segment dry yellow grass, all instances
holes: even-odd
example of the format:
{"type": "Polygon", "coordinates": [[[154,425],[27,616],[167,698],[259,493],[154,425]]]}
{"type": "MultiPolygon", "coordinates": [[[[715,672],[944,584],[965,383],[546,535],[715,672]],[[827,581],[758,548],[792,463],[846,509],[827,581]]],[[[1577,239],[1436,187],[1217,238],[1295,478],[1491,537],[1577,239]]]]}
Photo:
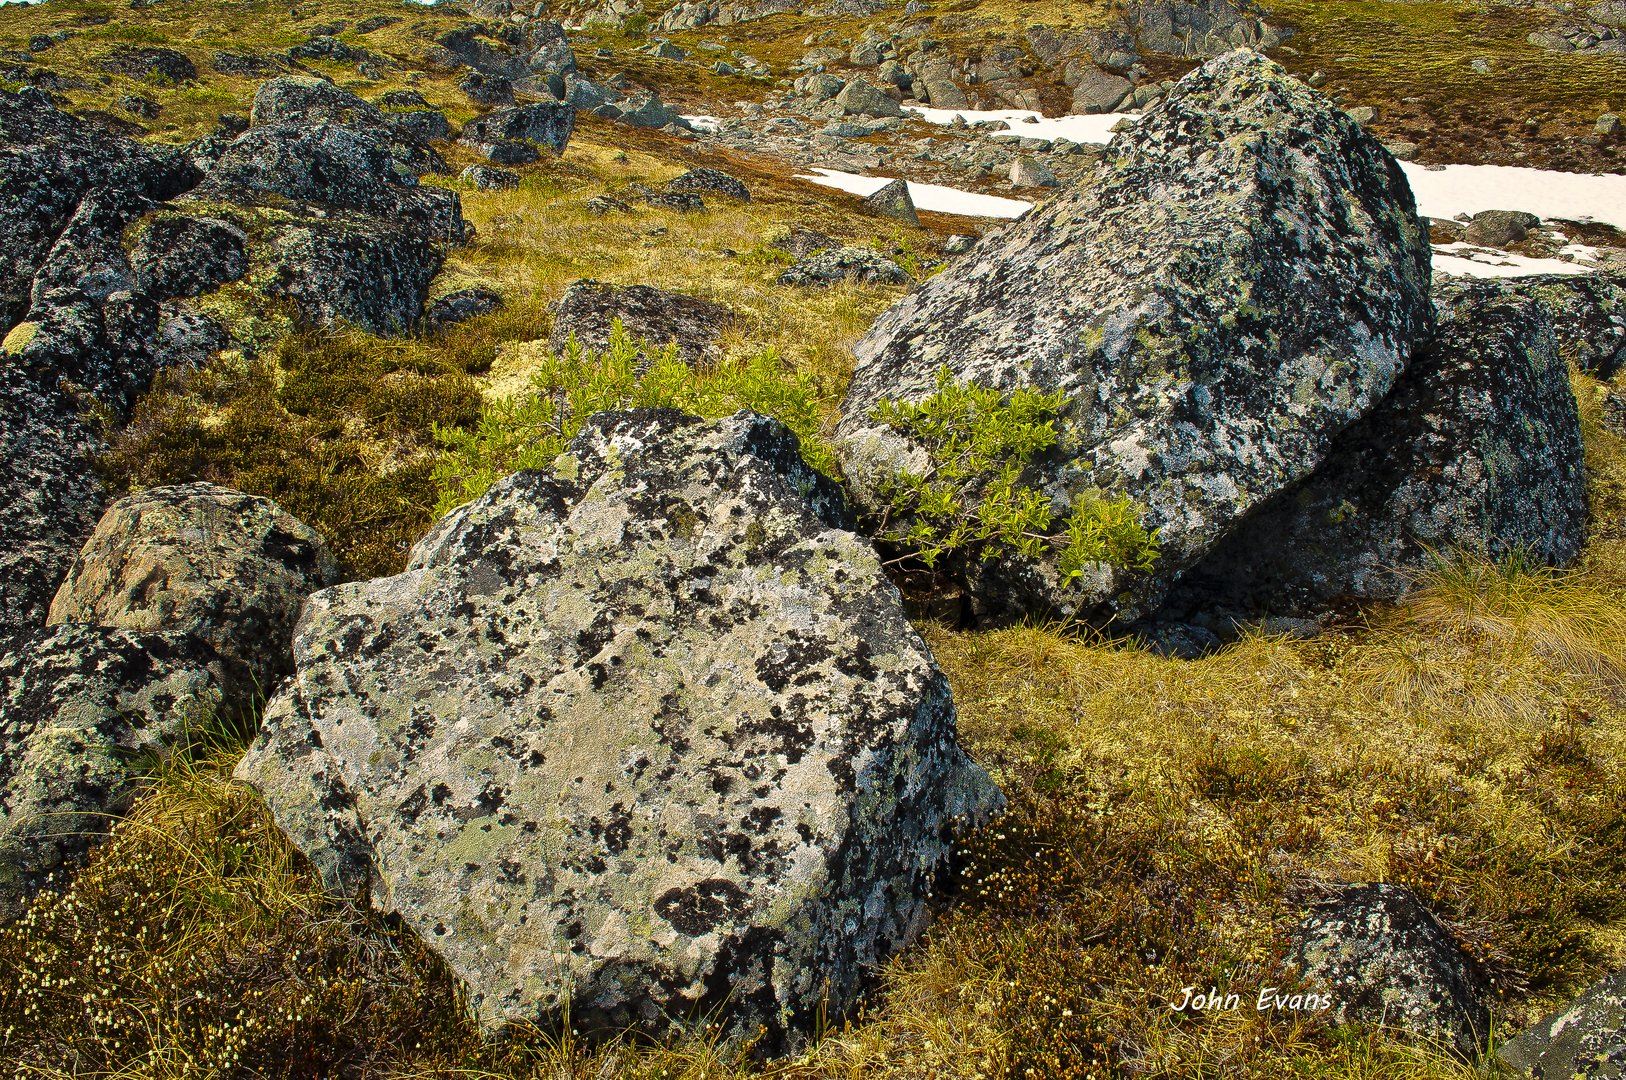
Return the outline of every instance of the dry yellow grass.
{"type": "MultiPolygon", "coordinates": [[[[248,1075],[637,1078],[1061,1077],[1065,1076],[1463,1078],[1482,1071],[1377,1031],[1343,1031],[1268,1013],[1178,1017],[1164,1006],[1181,986],[1291,980],[1280,955],[1303,898],[1318,880],[1386,880],[1412,885],[1459,932],[1498,980],[1497,1022],[1516,1028],[1625,957],[1626,717],[1626,443],[1601,424],[1601,385],[1578,378],[1594,513],[1586,556],[1572,573],[1464,564],[1434,575],[1411,601],[1310,642],[1254,637],[1189,663],[1048,626],[978,634],[928,626],[927,636],[956,689],[964,741],[1012,795],[1011,815],[967,844],[954,895],[924,943],[887,964],[868,1008],[790,1062],[761,1067],[699,1032],[664,1046],[583,1047],[523,1031],[505,1045],[480,1042],[442,968],[410,937],[325,899],[256,798],[229,781],[230,752],[166,772],[85,872],[0,935],[0,1057],[17,1076],[162,1077],[248,1075]]],[[[742,314],[725,346],[735,356],[774,346],[794,370],[814,375],[831,416],[850,375],[850,346],[898,291],[852,287],[792,293],[769,284],[777,268],[750,254],[784,228],[803,223],[858,243],[893,239],[851,203],[736,159],[702,157],[672,138],[586,122],[562,159],[528,168],[517,192],[462,194],[478,240],[452,254],[436,290],[491,283],[508,306],[435,340],[398,343],[349,334],[297,340],[298,349],[428,379],[435,416],[467,419],[475,379],[489,397],[520,391],[551,325],[547,308],[576,277],[655,285],[718,300],[742,314]],[[635,182],[657,185],[700,162],[743,174],[757,197],[692,216],[638,207],[628,216],[592,217],[585,200],[635,182]]],[[[212,370],[148,398],[149,439],[126,452],[173,452],[179,473],[231,456],[238,475],[347,520],[396,513],[372,562],[384,567],[426,526],[433,495],[413,471],[432,451],[423,424],[362,422],[372,403],[341,402],[311,430],[277,419],[290,392],[321,398],[328,383],[290,363],[274,371],[212,370]],[[202,414],[235,416],[229,447],[184,425],[202,414]]],[[[204,68],[213,49],[291,45],[284,5],[200,1],[110,12],[129,40],[177,46],[204,68]]],[[[165,105],[157,135],[175,142],[204,132],[221,111],[241,111],[253,82],[211,76],[199,87],[154,87],[119,78],[68,93],[75,105],[100,109],[135,88],[165,105]]],[[[1322,35],[1305,59],[1334,48],[1400,5],[1361,2],[1284,7],[1322,35]]],[[[1377,81],[1444,6],[1420,4],[1334,74],[1377,81]]],[[[846,23],[782,19],[731,29],[737,43],[777,63],[846,23]]],[[[1097,17],[1097,6],[992,2],[929,9],[1004,25],[1097,17]]],[[[3,15],[0,42],[10,46],[95,6],[58,0],[3,15]]],[[[402,23],[352,43],[406,58],[423,45],[415,30],[449,16],[412,10],[402,23]]],[[[402,64],[367,94],[417,80],[432,102],[461,103],[452,79],[402,64]]],[[[302,24],[401,10],[386,0],[312,0],[302,24]]],[[[40,60],[71,72],[115,40],[112,31],[69,39],[40,60]]]]}

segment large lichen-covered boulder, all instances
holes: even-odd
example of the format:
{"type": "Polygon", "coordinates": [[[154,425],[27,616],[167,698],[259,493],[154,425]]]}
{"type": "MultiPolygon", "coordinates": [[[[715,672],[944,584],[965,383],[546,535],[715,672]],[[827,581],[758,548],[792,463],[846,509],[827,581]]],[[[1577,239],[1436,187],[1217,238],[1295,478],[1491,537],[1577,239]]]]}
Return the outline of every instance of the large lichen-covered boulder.
{"type": "Polygon", "coordinates": [[[209,646],[182,633],[147,634],[91,626],[57,626],[0,639],[0,920],[12,919],[50,874],[73,867],[138,792],[143,771],[173,746],[193,725],[207,722],[224,699],[224,678],[209,646]]]}
{"type": "Polygon", "coordinates": [[[576,110],[568,101],[545,101],[496,109],[464,124],[459,136],[461,142],[478,148],[518,141],[545,147],[555,154],[563,153],[574,130],[576,110]]]}
{"type": "Polygon", "coordinates": [[[253,126],[262,127],[288,123],[304,125],[335,124],[366,127],[382,125],[385,116],[379,107],[326,80],[307,76],[284,76],[265,81],[256,89],[251,108],[250,121],[253,126]]]}
{"type": "Polygon", "coordinates": [[[1567,1080],[1572,1077],[1585,1077],[1589,1080],[1615,1080],[1626,1075],[1626,969],[1610,974],[1586,990],[1578,999],[1534,1024],[1498,1049],[1499,1058],[1519,1076],[1542,1080],[1567,1080]]]}
{"type": "Polygon", "coordinates": [[[388,218],[365,215],[335,215],[278,222],[265,249],[264,290],[293,301],[303,321],[315,325],[351,324],[380,334],[404,334],[419,325],[431,284],[445,261],[445,248],[408,229],[401,229],[388,218]]]}
{"type": "Polygon", "coordinates": [[[1238,49],[1184,77],[1161,107],[1112,141],[1106,162],[1091,178],[979,245],[979,258],[956,263],[881,316],[857,347],[858,364],[838,431],[841,458],[858,504],[873,515],[883,510],[882,479],[905,466],[919,467],[920,448],[870,418],[880,399],[924,400],[935,392],[940,368],[962,382],[1065,393],[1057,447],[1031,464],[1024,478],[1051,500],[1060,518],[1085,495],[1127,496],[1161,537],[1161,557],[1149,573],[1099,565],[1068,583],[1051,558],[982,560],[969,594],[976,615],[997,620],[1045,610],[1088,619],[1133,618],[1153,608],[1171,583],[1258,505],[1315,470],[1341,431],[1380,401],[1431,329],[1430,250],[1406,178],[1390,155],[1341,110],[1260,55],[1238,49]]]}
{"type": "Polygon", "coordinates": [[[91,624],[140,631],[182,631],[202,639],[265,692],[292,667],[292,633],[306,596],[339,580],[338,568],[319,535],[269,500],[206,482],[152,488],[120,499],[106,511],[53,600],[48,622],[91,624]]]}
{"type": "Polygon", "coordinates": [[[1379,1025],[1449,1047],[1466,1057],[1475,1057],[1489,1034],[1488,983],[1480,967],[1410,889],[1401,886],[1362,883],[1336,887],[1312,907],[1296,933],[1294,959],[1307,985],[1330,999],[1329,1017],[1337,1022],[1379,1025]]]}
{"type": "Polygon", "coordinates": [[[280,124],[250,128],[229,145],[196,191],[200,196],[252,203],[269,199],[311,203],[387,216],[396,227],[447,243],[461,242],[464,232],[460,201],[456,193],[441,188],[419,185],[412,170],[394,161],[384,129],[327,124],[306,125],[280,124]]]}
{"type": "Polygon", "coordinates": [[[873,965],[918,934],[955,828],[984,818],[1003,800],[958,745],[950,690],[867,541],[845,528],[840,491],[803,463],[793,434],[752,412],[710,422],[662,409],[596,415],[548,472],[520,472],[447,517],[416,547],[402,575],[327,589],[311,598],[295,636],[296,671],[236,774],[261,790],[277,820],[335,889],[397,914],[463,978],[482,1023],[568,1018],[583,1033],[660,1028],[722,1008],[734,1033],[768,1028],[763,1047],[782,1046],[826,1008],[837,1015],[852,1005],[873,965]]]}
{"type": "Polygon", "coordinates": [[[1168,606],[1183,613],[1230,608],[1241,614],[1312,614],[1338,599],[1390,599],[1412,590],[1418,570],[1459,553],[1495,559],[1518,553],[1537,563],[1563,566],[1580,554],[1587,508],[1580,421],[1567,365],[1558,352],[1551,320],[1543,306],[1489,282],[1443,284],[1436,292],[1439,336],[1417,355],[1393,392],[1374,411],[1340,435],[1326,461],[1312,477],[1258,510],[1175,587],[1168,606]]]}

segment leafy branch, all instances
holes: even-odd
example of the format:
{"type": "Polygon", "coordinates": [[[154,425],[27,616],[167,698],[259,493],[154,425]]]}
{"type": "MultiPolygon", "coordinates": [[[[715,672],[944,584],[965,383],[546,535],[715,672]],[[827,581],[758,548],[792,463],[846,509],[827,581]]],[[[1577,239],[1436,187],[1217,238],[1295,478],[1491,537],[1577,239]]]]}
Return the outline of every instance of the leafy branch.
{"type": "Polygon", "coordinates": [[[946,366],[937,373],[935,393],[918,402],[882,400],[871,411],[870,418],[909,438],[926,451],[929,463],[919,472],[903,469],[881,480],[880,493],[886,502],[878,537],[905,550],[893,563],[916,557],[930,569],[946,554],[974,548],[984,560],[1010,551],[1036,560],[1053,553],[1065,581],[1081,576],[1090,565],[1102,563],[1142,571],[1150,570],[1159,555],[1157,535],[1140,524],[1142,509],[1126,496],[1108,498],[1094,493],[1079,497],[1058,529],[1050,499],[1020,480],[1032,456],[1056,444],[1054,417],[1066,403],[1065,393],[1019,388],[1006,397],[994,388],[958,383],[946,366]]]}

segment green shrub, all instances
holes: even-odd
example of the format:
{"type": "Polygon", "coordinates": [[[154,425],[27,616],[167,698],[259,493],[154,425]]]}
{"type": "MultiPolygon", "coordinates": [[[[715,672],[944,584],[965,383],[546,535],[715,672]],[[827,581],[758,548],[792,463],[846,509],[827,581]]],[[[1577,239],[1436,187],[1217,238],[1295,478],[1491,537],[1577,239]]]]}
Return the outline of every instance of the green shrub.
{"type": "Polygon", "coordinates": [[[532,376],[532,393],[489,402],[473,428],[436,425],[434,432],[444,451],[434,473],[440,496],[438,514],[479,496],[496,481],[519,470],[548,468],[594,412],[664,406],[707,418],[727,416],[746,408],[780,420],[800,438],[803,457],[813,467],[828,474],[835,472],[834,456],[823,435],[815,389],[810,378],[787,371],[771,347],[743,361],[725,362],[698,372],[678,359],[674,346],[651,352],[646,342],[634,341],[617,320],[607,350],[586,350],[572,337],[562,356],[551,356],[532,376]]]}
{"type": "Polygon", "coordinates": [[[878,538],[896,545],[931,568],[946,554],[975,549],[984,560],[1011,551],[1036,559],[1055,551],[1060,572],[1068,581],[1081,575],[1090,564],[1102,563],[1146,572],[1159,556],[1158,537],[1139,523],[1141,511],[1129,498],[1087,493],[1075,501],[1070,515],[1057,531],[1049,498],[1020,482],[1024,468],[1033,455],[1055,444],[1054,414],[1066,403],[1065,395],[1021,388],[1005,398],[995,389],[957,383],[946,367],[938,372],[936,393],[917,403],[884,399],[872,411],[870,416],[925,448],[931,465],[921,474],[902,469],[880,484],[887,503],[878,538]]]}

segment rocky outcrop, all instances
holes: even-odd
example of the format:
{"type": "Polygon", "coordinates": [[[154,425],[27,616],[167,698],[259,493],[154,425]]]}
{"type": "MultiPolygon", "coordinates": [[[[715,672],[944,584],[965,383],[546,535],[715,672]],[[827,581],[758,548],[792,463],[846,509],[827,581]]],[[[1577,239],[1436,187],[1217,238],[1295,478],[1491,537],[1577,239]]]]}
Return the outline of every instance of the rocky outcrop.
{"type": "Polygon", "coordinates": [[[120,139],[55,108],[43,92],[29,87],[19,92],[0,91],[0,232],[8,239],[0,249],[0,318],[8,329],[22,319],[31,305],[31,285],[36,272],[89,191],[100,188],[133,200],[165,200],[181,193],[197,181],[197,173],[179,153],[120,139]]]}
{"type": "Polygon", "coordinates": [[[265,266],[267,293],[292,299],[304,321],[317,325],[351,324],[381,334],[405,334],[419,323],[431,282],[443,264],[443,251],[437,244],[387,218],[360,216],[300,220],[279,226],[265,266]]]}
{"type": "Polygon", "coordinates": [[[1314,906],[1297,933],[1295,959],[1306,984],[1331,998],[1330,1018],[1335,1022],[1380,1025],[1434,1042],[1443,1042],[1465,1057],[1475,1057],[1489,1034],[1488,985],[1479,967],[1408,888],[1383,884],[1356,884],[1333,889],[1332,895],[1314,906]]]}
{"type": "Polygon", "coordinates": [[[56,109],[44,94],[29,87],[18,93],[0,90],[0,236],[0,324],[6,329],[0,349],[0,489],[9,494],[0,504],[0,634],[41,626],[50,598],[105,504],[89,460],[102,444],[78,415],[96,407],[115,418],[142,391],[166,358],[160,346],[161,306],[141,292],[123,242],[124,229],[162,201],[194,185],[199,175],[182,153],[118,139],[56,109]]]}
{"type": "Polygon", "coordinates": [[[574,282],[554,308],[554,323],[548,346],[557,354],[562,354],[572,337],[587,350],[602,350],[608,348],[615,322],[619,321],[633,341],[644,340],[657,349],[674,344],[679,358],[697,370],[722,358],[717,339],[734,322],[734,312],[715,302],[642,285],[620,286],[585,280],[574,282]]]}
{"type": "Polygon", "coordinates": [[[1391,599],[1413,590],[1418,572],[1458,553],[1497,560],[1518,552],[1537,564],[1566,566],[1582,549],[1587,509],[1580,425],[1567,365],[1558,352],[1550,320],[1539,304],[1508,293],[1495,282],[1447,284],[1438,289],[1439,335],[1419,353],[1387,399],[1338,437],[1328,458],[1312,477],[1257,510],[1176,587],[1167,609],[1185,614],[1229,609],[1245,614],[1309,614],[1338,599],[1391,599]]]}
{"type": "Polygon", "coordinates": [[[467,984],[471,1006],[485,1026],[526,1019],[557,1023],[568,998],[570,1026],[593,1036],[664,1027],[722,1008],[726,1035],[766,1029],[760,1049],[781,1048],[826,1008],[837,1016],[853,1004],[871,966],[918,934],[955,825],[982,819],[1002,800],[957,744],[950,691],[866,540],[846,530],[839,490],[803,463],[794,437],[779,424],[748,412],[710,423],[664,409],[597,414],[548,472],[520,472],[443,520],[414,550],[403,575],[325,590],[311,598],[295,638],[296,674],[236,774],[261,790],[278,821],[336,889],[398,914],[467,984]]]}
{"type": "Polygon", "coordinates": [[[1603,1079],[1620,1077],[1626,1060],[1626,970],[1613,973],[1591,986],[1576,1001],[1542,1019],[1499,1048],[1499,1058],[1519,1076],[1539,1080],[1578,1077],[1603,1079]]]}
{"type": "Polygon", "coordinates": [[[261,219],[265,236],[257,255],[256,276],[265,292],[293,299],[303,320],[317,324],[350,323],[378,333],[405,333],[419,323],[428,286],[442,264],[446,248],[466,237],[458,194],[418,183],[418,173],[443,166],[438,157],[398,125],[392,125],[378,107],[318,79],[286,77],[265,82],[256,93],[252,125],[224,148],[193,197],[234,203],[261,219]]]}
{"type": "Polygon", "coordinates": [[[137,289],[156,300],[195,297],[244,276],[248,271],[247,238],[242,229],[229,221],[160,212],[141,223],[129,253],[137,289]]]}
{"type": "Polygon", "coordinates": [[[842,281],[851,281],[861,284],[903,285],[910,281],[909,275],[899,265],[878,252],[867,248],[836,247],[815,251],[800,259],[781,274],[777,280],[780,285],[811,287],[826,287],[842,281]]]}
{"type": "Polygon", "coordinates": [[[265,200],[286,200],[372,214],[427,239],[448,243],[462,241],[463,227],[460,205],[455,193],[419,185],[413,173],[396,166],[382,130],[323,123],[312,126],[288,124],[251,128],[229,146],[196,192],[199,196],[252,204],[265,200]]]}
{"type": "Polygon", "coordinates": [[[1210,59],[1240,46],[1267,51],[1287,39],[1288,33],[1265,22],[1261,8],[1249,0],[1137,0],[1127,9],[1128,20],[1142,50],[1192,59],[1210,59]]]}
{"type": "Polygon", "coordinates": [[[290,670],[292,633],[306,595],[338,581],[338,568],[319,535],[270,501],[205,482],[149,489],[119,500],[106,511],[53,600],[48,623],[88,624],[144,632],[181,631],[207,642],[233,669],[234,681],[266,693],[290,670]]]}
{"type": "Polygon", "coordinates": [[[192,727],[210,719],[224,699],[218,662],[206,645],[181,633],[147,634],[89,626],[61,626],[26,632],[4,640],[0,653],[0,921],[12,920],[50,875],[73,868],[137,793],[145,757],[160,757],[192,727]]]}
{"type": "Polygon", "coordinates": [[[1316,470],[1342,430],[1371,411],[1433,329],[1428,242],[1404,175],[1389,154],[1340,110],[1258,54],[1238,50],[1186,76],[1160,109],[1112,142],[1108,168],[978,246],[979,258],[955,263],[884,314],[857,347],[858,363],[836,438],[851,490],[865,511],[880,512],[884,477],[915,461],[916,447],[870,418],[881,399],[923,400],[935,392],[939,368],[962,382],[1065,393],[1056,449],[1034,460],[1024,476],[1064,516],[1081,497],[1125,497],[1141,508],[1141,524],[1158,531],[1162,553],[1150,573],[1097,564],[1069,582],[1048,557],[1003,556],[978,565],[970,596],[977,617],[999,620],[1045,611],[1092,619],[1133,619],[1154,610],[1172,583],[1257,507],[1316,470]]]}

